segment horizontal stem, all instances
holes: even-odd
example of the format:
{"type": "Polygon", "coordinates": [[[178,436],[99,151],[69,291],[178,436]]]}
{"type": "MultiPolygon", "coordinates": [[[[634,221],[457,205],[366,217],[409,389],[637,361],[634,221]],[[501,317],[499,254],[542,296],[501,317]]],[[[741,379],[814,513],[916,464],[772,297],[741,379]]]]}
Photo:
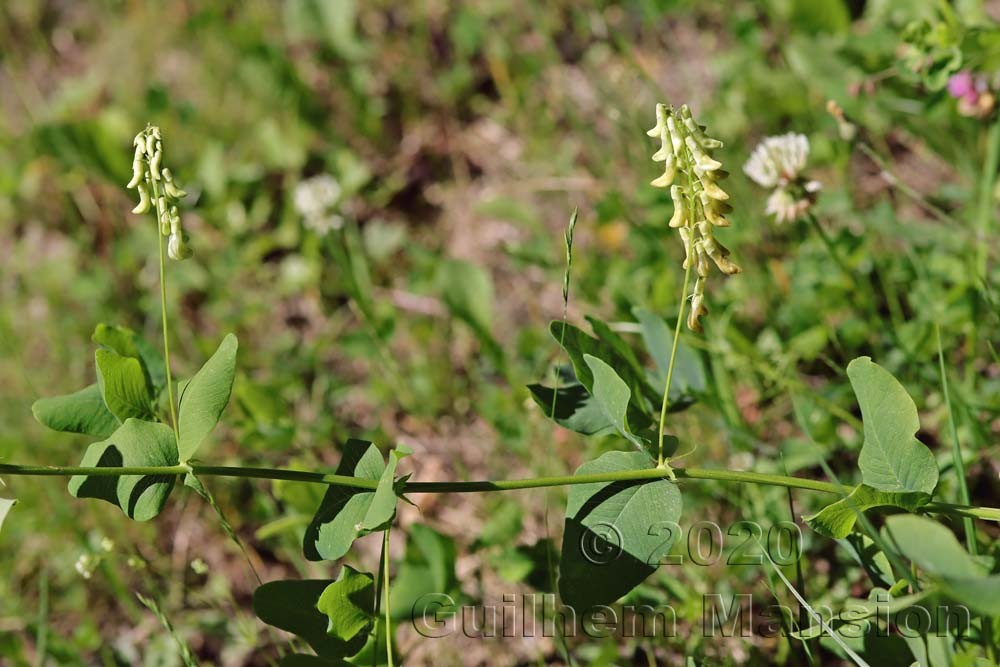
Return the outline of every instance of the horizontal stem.
{"type": "MultiPolygon", "coordinates": [[[[374,480],[334,474],[286,469],[203,465],[191,463],[171,466],[127,467],[40,466],[0,464],[0,475],[17,476],[66,476],[81,475],[109,477],[131,475],[176,476],[192,473],[198,475],[294,481],[372,490],[377,489],[378,481],[374,480]]],[[[502,491],[609,482],[643,482],[669,478],[671,470],[656,468],[608,473],[501,480],[423,482],[407,482],[403,494],[429,493],[468,493],[502,491]]],[[[765,485],[800,489],[844,496],[844,489],[838,484],[796,477],[753,472],[689,468],[674,468],[673,472],[678,480],[708,480],[765,485]]],[[[938,502],[923,506],[924,511],[996,521],[1000,521],[1000,508],[977,507],[938,502]]]]}

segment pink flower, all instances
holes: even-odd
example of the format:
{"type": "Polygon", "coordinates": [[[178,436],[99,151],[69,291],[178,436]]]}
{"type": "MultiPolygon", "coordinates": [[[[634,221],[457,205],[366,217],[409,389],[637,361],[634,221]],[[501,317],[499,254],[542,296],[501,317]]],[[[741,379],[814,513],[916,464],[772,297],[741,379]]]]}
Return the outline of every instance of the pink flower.
{"type": "Polygon", "coordinates": [[[970,103],[974,103],[978,97],[978,93],[976,83],[971,72],[967,71],[962,71],[951,76],[948,81],[947,88],[950,95],[955,98],[964,99],[970,103]]]}

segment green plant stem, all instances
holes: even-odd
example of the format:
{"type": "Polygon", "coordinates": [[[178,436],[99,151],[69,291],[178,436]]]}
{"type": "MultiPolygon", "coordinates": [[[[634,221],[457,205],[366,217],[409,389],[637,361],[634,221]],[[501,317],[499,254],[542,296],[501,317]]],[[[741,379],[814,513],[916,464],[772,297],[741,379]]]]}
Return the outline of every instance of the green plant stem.
{"type": "MultiPolygon", "coordinates": [[[[402,494],[437,493],[469,493],[503,491],[610,482],[644,482],[670,478],[672,473],[678,480],[707,480],[756,484],[814,491],[842,496],[844,489],[838,484],[803,478],[765,473],[695,468],[679,468],[671,471],[663,468],[651,468],[610,473],[500,480],[431,482],[407,482],[402,494]]],[[[256,479],[284,480],[374,490],[378,487],[378,481],[347,476],[287,469],[219,466],[211,466],[191,463],[171,466],[127,467],[33,466],[26,465],[0,464],[0,474],[11,476],[65,476],[82,475],[100,477],[113,477],[129,475],[156,476],[176,476],[189,474],[256,479]]],[[[923,506],[924,511],[996,521],[1000,521],[1000,508],[981,507],[935,502],[923,506]]]]}
{"type": "Polygon", "coordinates": [[[162,230],[163,221],[161,217],[162,213],[159,204],[159,189],[156,179],[150,179],[153,193],[153,200],[156,213],[159,267],[161,312],[164,348],[164,359],[169,407],[175,437],[179,447],[179,436],[177,412],[174,396],[169,350],[169,331],[166,298],[165,253],[162,230]]]}
{"type": "Polygon", "coordinates": [[[668,366],[660,412],[658,440],[658,467],[662,468],[664,464],[664,455],[663,450],[665,425],[669,396],[682,323],[684,318],[693,259],[688,262],[685,271],[681,297],[668,366]]]}
{"type": "MultiPolygon", "coordinates": [[[[970,501],[965,468],[955,419],[951,401],[941,338],[940,326],[935,323],[935,329],[939,366],[943,393],[947,410],[951,433],[953,449],[953,461],[958,483],[958,496],[962,504],[969,505],[970,501]]],[[[967,547],[970,553],[975,556],[978,552],[974,526],[971,518],[965,517],[963,521],[967,547]]]]}
{"type": "Polygon", "coordinates": [[[827,251],[831,257],[848,279],[852,287],[855,286],[855,281],[854,274],[850,268],[837,250],[833,242],[812,211],[808,211],[805,216],[806,220],[814,229],[822,241],[827,251]]]}
{"type": "Polygon", "coordinates": [[[994,119],[987,136],[987,149],[980,180],[976,223],[977,269],[979,277],[985,280],[986,276],[989,243],[988,239],[993,213],[993,200],[998,168],[1000,168],[1000,116],[994,119]]]}
{"type": "Polygon", "coordinates": [[[387,528],[384,532],[383,551],[384,566],[383,569],[383,585],[385,593],[385,631],[386,641],[387,663],[389,667],[393,667],[392,642],[390,603],[389,548],[389,541],[391,528],[387,528]]]}

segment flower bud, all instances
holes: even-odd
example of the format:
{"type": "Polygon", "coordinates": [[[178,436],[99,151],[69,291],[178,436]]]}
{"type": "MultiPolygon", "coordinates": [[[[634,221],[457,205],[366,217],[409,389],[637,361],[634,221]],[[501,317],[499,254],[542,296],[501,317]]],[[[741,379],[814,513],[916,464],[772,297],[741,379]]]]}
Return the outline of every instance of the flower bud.
{"type": "Polygon", "coordinates": [[[695,162],[695,169],[702,173],[713,171],[721,168],[721,163],[711,158],[691,136],[686,136],[685,142],[695,162]]]}
{"type": "Polygon", "coordinates": [[[732,207],[724,201],[713,199],[703,190],[699,195],[706,218],[712,225],[720,227],[728,227],[731,223],[724,215],[732,210],[732,207]]]}
{"type": "Polygon", "coordinates": [[[696,281],[691,300],[691,307],[688,315],[687,326],[693,331],[701,331],[702,329],[700,322],[700,318],[709,312],[704,304],[704,281],[700,278],[696,281]]]}
{"type": "Polygon", "coordinates": [[[189,238],[187,234],[183,233],[171,233],[168,239],[168,248],[167,252],[169,257],[174,260],[181,261],[189,258],[193,255],[193,251],[188,244],[189,238]]]}
{"type": "Polygon", "coordinates": [[[149,170],[153,179],[161,181],[160,166],[162,159],[162,150],[157,150],[150,159],[149,164],[149,170]]]}
{"type": "Polygon", "coordinates": [[[143,176],[143,162],[141,158],[136,158],[133,163],[132,167],[133,173],[131,180],[127,183],[126,188],[131,189],[135,188],[140,182],[143,176]]]}
{"type": "Polygon", "coordinates": [[[165,169],[161,171],[163,179],[164,190],[167,196],[176,200],[183,199],[187,194],[185,191],[177,187],[172,180],[167,178],[169,170],[165,169]]]}
{"type": "Polygon", "coordinates": [[[688,218],[688,213],[681,186],[675,185],[671,187],[670,194],[673,202],[674,210],[672,217],[667,225],[672,228],[683,228],[687,226],[688,218]]]}
{"type": "Polygon", "coordinates": [[[729,195],[717,185],[713,179],[706,175],[700,181],[703,188],[702,192],[710,198],[716,200],[724,201],[729,199],[729,195]]]}
{"type": "Polygon", "coordinates": [[[132,214],[143,214],[149,211],[151,202],[148,192],[144,184],[140,183],[137,186],[140,199],[137,205],[132,210],[132,214]]]}

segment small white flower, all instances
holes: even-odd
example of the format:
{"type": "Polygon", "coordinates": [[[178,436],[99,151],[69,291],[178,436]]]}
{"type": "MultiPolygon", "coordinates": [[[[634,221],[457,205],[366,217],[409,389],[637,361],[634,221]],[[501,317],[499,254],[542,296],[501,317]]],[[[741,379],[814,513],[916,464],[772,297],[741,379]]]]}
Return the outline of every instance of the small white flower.
{"type": "Polygon", "coordinates": [[[342,188],[336,179],[328,174],[322,174],[302,181],[296,186],[293,198],[296,209],[304,217],[308,219],[322,216],[331,207],[337,202],[342,192],[342,188]]]}
{"type": "Polygon", "coordinates": [[[765,138],[754,150],[743,168],[745,174],[759,185],[773,190],[767,201],[766,214],[773,215],[778,223],[794,221],[807,213],[815,199],[815,195],[821,188],[819,181],[807,180],[803,174],[808,159],[810,148],[808,138],[803,134],[788,133],[783,135],[765,138]]]}
{"type": "Polygon", "coordinates": [[[810,148],[807,136],[800,134],[788,133],[783,135],[765,138],[754,150],[743,168],[746,175],[763,187],[772,188],[789,184],[797,179],[807,164],[810,148]]]}
{"type": "Polygon", "coordinates": [[[90,580],[99,562],[97,558],[90,554],[85,553],[80,555],[75,564],[75,568],[78,573],[84,580],[90,580]]]}
{"type": "Polygon", "coordinates": [[[343,227],[344,221],[342,216],[335,214],[329,215],[321,215],[314,217],[303,217],[303,224],[306,228],[311,230],[321,236],[325,235],[332,231],[343,227]]]}

